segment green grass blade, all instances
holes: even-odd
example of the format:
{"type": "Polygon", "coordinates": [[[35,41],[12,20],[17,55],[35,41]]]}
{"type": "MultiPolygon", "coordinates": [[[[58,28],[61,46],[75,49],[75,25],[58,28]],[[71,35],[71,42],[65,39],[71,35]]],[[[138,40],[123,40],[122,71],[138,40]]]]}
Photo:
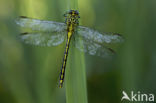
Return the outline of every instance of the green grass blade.
{"type": "Polygon", "coordinates": [[[66,71],[65,83],[66,93],[66,99],[67,103],[87,103],[87,96],[86,79],[85,65],[84,60],[84,55],[79,52],[79,51],[73,49],[75,48],[69,48],[72,49],[69,54],[71,54],[68,59],[69,59],[66,71]]]}

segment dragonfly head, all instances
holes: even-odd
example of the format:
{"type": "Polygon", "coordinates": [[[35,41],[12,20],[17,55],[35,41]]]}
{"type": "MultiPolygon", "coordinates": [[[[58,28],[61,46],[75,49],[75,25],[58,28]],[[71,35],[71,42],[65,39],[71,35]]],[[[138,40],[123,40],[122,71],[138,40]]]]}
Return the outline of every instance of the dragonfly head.
{"type": "Polygon", "coordinates": [[[79,13],[77,10],[70,10],[64,14],[65,19],[66,17],[66,22],[65,20],[66,24],[71,24],[78,25],[79,23],[78,19],[80,18],[79,13]]]}

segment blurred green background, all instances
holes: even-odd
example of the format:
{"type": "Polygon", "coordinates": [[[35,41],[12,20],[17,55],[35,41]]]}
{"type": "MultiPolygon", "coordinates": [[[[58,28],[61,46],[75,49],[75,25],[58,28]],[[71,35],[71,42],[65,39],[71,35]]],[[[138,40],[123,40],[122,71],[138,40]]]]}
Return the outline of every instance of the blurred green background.
{"type": "MultiPolygon", "coordinates": [[[[63,88],[62,89],[58,88],[59,73],[61,66],[64,49],[64,43],[57,47],[37,47],[23,44],[16,39],[16,36],[20,33],[20,29],[15,24],[14,20],[19,16],[26,16],[34,18],[57,21],[64,22],[63,14],[72,6],[71,1],[67,0],[0,0],[0,103],[69,103],[71,97],[75,102],[72,103],[86,103],[87,101],[90,103],[120,103],[123,90],[129,94],[131,91],[145,93],[151,93],[156,94],[156,39],[156,0],[77,0],[78,10],[80,13],[80,25],[88,26],[102,32],[116,32],[122,34],[126,41],[116,49],[117,55],[111,61],[102,59],[98,57],[90,56],[86,54],[84,55],[78,51],[72,52],[69,53],[69,58],[72,58],[74,54],[81,55],[82,58],[78,58],[75,63],[71,59],[68,60],[68,69],[81,68],[85,68],[86,77],[83,84],[86,89],[79,88],[84,91],[84,102],[79,99],[81,93],[77,93],[78,91],[76,86],[67,89],[63,88]],[[66,92],[71,92],[76,93],[66,98],[66,92]],[[85,84],[86,80],[88,84],[85,84]]],[[[74,76],[70,77],[74,79],[74,76]]],[[[83,74],[84,78],[85,74],[83,74]]],[[[78,85],[82,85],[78,83],[78,85]]]]}

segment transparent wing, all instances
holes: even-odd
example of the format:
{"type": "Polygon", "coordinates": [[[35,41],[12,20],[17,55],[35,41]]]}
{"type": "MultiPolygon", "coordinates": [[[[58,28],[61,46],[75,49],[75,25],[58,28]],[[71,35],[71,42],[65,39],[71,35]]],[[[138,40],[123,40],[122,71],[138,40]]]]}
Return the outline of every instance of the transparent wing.
{"type": "Polygon", "coordinates": [[[91,55],[94,55],[105,58],[109,58],[113,56],[114,55],[114,51],[110,48],[108,48],[101,44],[95,42],[88,39],[84,39],[84,38],[77,37],[76,39],[75,37],[75,47],[79,49],[80,51],[85,52],[91,55]]]}
{"type": "Polygon", "coordinates": [[[86,27],[80,26],[78,26],[77,30],[77,34],[74,35],[76,35],[75,40],[76,41],[75,44],[76,48],[77,48],[81,51],[86,52],[91,55],[96,55],[102,57],[112,57],[114,55],[114,51],[110,48],[108,48],[104,45],[106,44],[110,44],[123,42],[124,40],[119,34],[111,33],[106,33],[106,32],[102,34],[97,31],[86,27]]]}
{"type": "Polygon", "coordinates": [[[63,32],[49,33],[39,32],[41,33],[35,32],[33,33],[23,33],[17,37],[21,40],[21,41],[27,44],[29,44],[39,46],[56,46],[60,44],[64,41],[65,35],[67,33],[63,32]]]}
{"type": "Polygon", "coordinates": [[[56,22],[52,21],[48,21],[36,19],[26,17],[22,16],[20,17],[15,20],[16,24],[24,28],[32,29],[32,30],[36,31],[49,32],[53,32],[58,31],[56,32],[65,31],[66,30],[66,26],[65,23],[56,22]]]}
{"type": "Polygon", "coordinates": [[[123,39],[121,35],[116,33],[110,33],[112,32],[108,33],[110,32],[106,33],[108,32],[102,33],[102,34],[97,31],[86,27],[80,26],[78,26],[77,30],[77,34],[83,38],[86,39],[99,43],[103,44],[104,43],[110,44],[111,43],[118,43],[123,42],[123,39]]]}

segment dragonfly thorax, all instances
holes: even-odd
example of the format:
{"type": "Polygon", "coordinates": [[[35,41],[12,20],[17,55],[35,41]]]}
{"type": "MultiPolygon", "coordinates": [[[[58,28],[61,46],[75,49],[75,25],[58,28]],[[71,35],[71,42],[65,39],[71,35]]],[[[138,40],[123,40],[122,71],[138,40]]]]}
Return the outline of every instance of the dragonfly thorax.
{"type": "Polygon", "coordinates": [[[64,14],[65,20],[65,24],[66,22],[67,26],[74,25],[72,26],[77,26],[79,23],[78,19],[80,18],[79,14],[77,10],[72,10],[68,11],[68,12],[64,14]]]}

